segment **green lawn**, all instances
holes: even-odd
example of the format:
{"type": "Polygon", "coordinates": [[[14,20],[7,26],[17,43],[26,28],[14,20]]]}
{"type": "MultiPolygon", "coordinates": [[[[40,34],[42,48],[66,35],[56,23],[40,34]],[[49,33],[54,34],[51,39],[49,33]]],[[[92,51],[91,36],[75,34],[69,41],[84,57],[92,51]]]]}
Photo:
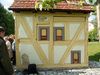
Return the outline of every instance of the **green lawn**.
{"type": "Polygon", "coordinates": [[[89,60],[92,60],[99,61],[100,57],[100,43],[98,42],[89,42],[88,44],[88,48],[89,60]]]}

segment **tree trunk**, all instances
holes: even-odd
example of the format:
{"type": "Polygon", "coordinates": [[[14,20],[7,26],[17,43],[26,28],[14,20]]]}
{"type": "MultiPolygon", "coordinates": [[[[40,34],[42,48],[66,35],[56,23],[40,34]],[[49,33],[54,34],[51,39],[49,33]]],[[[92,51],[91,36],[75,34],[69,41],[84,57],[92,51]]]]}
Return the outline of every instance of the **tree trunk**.
{"type": "Polygon", "coordinates": [[[97,19],[98,29],[99,41],[100,43],[100,4],[98,4],[97,7],[97,19]]]}

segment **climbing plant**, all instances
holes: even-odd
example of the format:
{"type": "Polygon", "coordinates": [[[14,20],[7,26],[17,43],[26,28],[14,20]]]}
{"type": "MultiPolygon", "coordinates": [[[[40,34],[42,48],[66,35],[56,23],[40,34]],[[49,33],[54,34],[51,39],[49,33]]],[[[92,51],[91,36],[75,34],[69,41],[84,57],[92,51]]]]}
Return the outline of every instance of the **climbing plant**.
{"type": "MultiPolygon", "coordinates": [[[[56,6],[57,3],[63,1],[65,1],[70,4],[71,2],[71,0],[39,0],[35,2],[35,9],[40,9],[42,12],[42,9],[47,10],[55,8],[53,7],[56,6]]],[[[83,0],[81,0],[76,3],[72,2],[75,4],[80,7],[82,7],[84,2],[86,1],[83,0]]]]}

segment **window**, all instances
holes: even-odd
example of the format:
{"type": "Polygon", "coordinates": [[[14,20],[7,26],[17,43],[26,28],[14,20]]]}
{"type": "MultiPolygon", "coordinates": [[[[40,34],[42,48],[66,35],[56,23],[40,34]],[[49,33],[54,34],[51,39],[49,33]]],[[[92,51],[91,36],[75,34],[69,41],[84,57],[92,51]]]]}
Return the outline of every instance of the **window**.
{"type": "Polygon", "coordinates": [[[39,40],[49,40],[49,27],[39,27],[39,40]]]}
{"type": "Polygon", "coordinates": [[[71,54],[71,62],[72,64],[76,64],[80,63],[80,61],[81,55],[80,57],[81,52],[79,51],[72,51],[71,54]]]}
{"type": "Polygon", "coordinates": [[[64,27],[54,27],[54,40],[56,41],[60,41],[64,40],[64,27]]]}

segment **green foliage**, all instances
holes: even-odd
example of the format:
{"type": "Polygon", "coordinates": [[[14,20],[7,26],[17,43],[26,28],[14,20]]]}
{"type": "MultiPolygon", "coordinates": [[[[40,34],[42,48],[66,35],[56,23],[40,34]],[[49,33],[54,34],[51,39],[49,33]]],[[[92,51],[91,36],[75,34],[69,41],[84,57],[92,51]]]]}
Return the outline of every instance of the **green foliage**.
{"type": "MultiPolygon", "coordinates": [[[[57,3],[63,1],[67,1],[67,4],[69,2],[70,4],[72,0],[38,0],[35,4],[35,9],[40,9],[42,12],[42,9],[46,10],[53,9],[56,5],[57,3]]],[[[86,2],[83,0],[78,1],[80,2],[74,3],[81,8],[83,8],[83,4],[86,2]]],[[[88,1],[91,3],[94,1],[92,0],[88,1]]]]}
{"type": "Polygon", "coordinates": [[[98,35],[97,30],[97,28],[96,27],[91,31],[89,32],[89,36],[88,37],[89,41],[97,41],[98,39],[97,40],[98,36],[97,33],[98,35]]]}
{"type": "Polygon", "coordinates": [[[92,1],[94,0],[89,0],[90,3],[94,2],[92,1]]]}
{"type": "Polygon", "coordinates": [[[0,26],[3,26],[4,27],[6,31],[6,35],[14,34],[14,19],[11,12],[9,12],[5,9],[4,8],[1,3],[0,5],[0,26]]]}
{"type": "Polygon", "coordinates": [[[93,55],[89,56],[89,60],[94,61],[100,61],[100,52],[97,53],[93,55]]]}
{"type": "Polygon", "coordinates": [[[89,41],[98,41],[98,30],[97,23],[96,12],[92,12],[90,16],[94,15],[95,17],[95,19],[91,20],[91,22],[94,26],[94,29],[88,33],[90,35],[88,37],[89,41]]]}
{"type": "Polygon", "coordinates": [[[57,3],[65,0],[39,0],[39,1],[35,3],[35,8],[37,9],[38,7],[41,11],[43,9],[46,10],[53,9],[53,8],[56,4],[57,3]]]}

